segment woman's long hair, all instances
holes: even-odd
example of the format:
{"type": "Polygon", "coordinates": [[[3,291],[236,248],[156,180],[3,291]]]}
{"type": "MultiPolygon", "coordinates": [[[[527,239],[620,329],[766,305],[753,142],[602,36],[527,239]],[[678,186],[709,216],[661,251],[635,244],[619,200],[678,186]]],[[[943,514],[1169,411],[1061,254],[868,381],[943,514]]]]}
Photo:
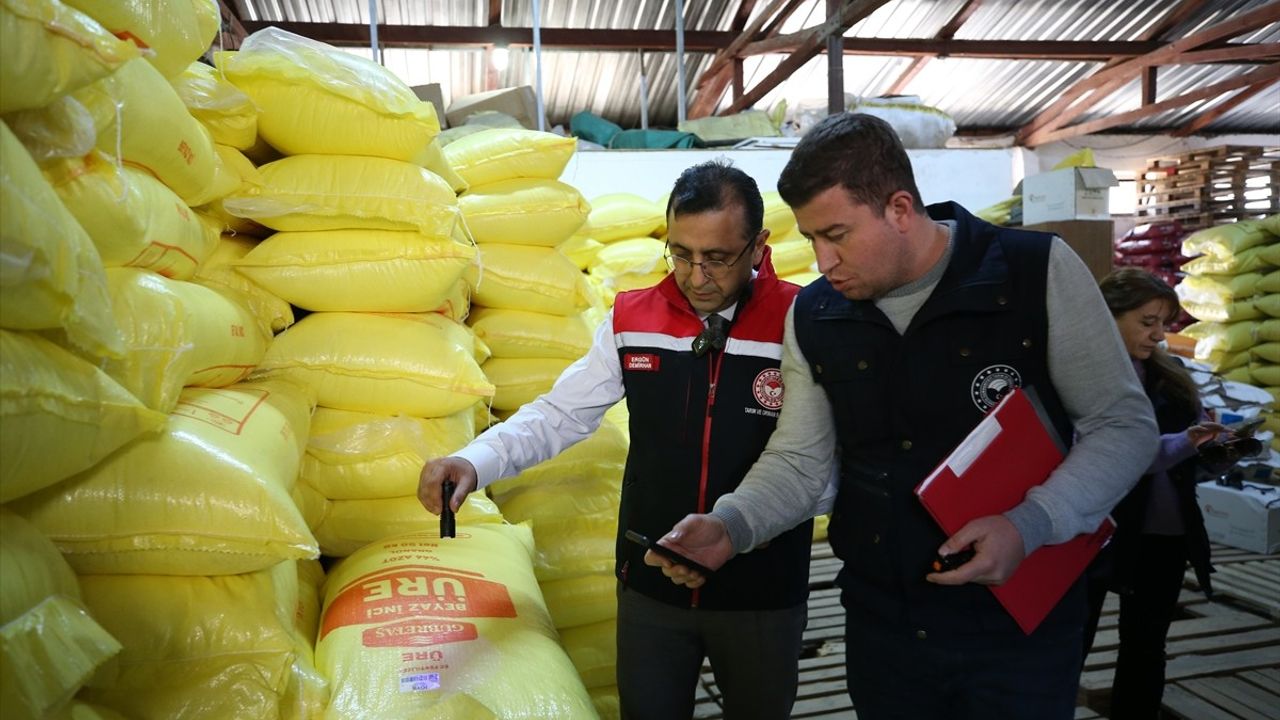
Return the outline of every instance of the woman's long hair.
{"type": "MultiPolygon", "coordinates": [[[[1181,309],[1179,298],[1173,289],[1161,279],[1146,271],[1131,266],[1114,270],[1099,283],[1105,301],[1114,318],[1157,299],[1165,302],[1169,309],[1165,322],[1177,317],[1181,309]]],[[[1152,390],[1178,406],[1193,410],[1198,414],[1201,407],[1198,390],[1187,371],[1162,348],[1157,347],[1145,364],[1148,385],[1152,390]]]]}

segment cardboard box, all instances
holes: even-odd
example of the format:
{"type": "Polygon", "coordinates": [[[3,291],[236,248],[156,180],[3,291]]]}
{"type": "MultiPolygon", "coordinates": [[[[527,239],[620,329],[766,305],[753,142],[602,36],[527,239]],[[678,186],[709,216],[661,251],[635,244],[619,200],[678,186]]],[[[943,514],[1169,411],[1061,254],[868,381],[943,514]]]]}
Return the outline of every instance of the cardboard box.
{"type": "Polygon", "coordinates": [[[1280,503],[1276,502],[1277,492],[1264,493],[1260,490],[1250,487],[1239,490],[1217,484],[1211,481],[1197,485],[1197,495],[1210,541],[1258,553],[1275,553],[1280,551],[1280,503]]]}
{"type": "Polygon", "coordinates": [[[1023,229],[1052,233],[1060,236],[1078,254],[1098,281],[1113,270],[1114,223],[1109,220],[1070,220],[1026,225],[1023,229]]]}
{"type": "Polygon", "coordinates": [[[411,89],[419,99],[431,103],[435,108],[436,113],[441,129],[447,128],[445,107],[441,85],[438,83],[431,83],[426,85],[414,86],[411,89]]]}
{"type": "Polygon", "coordinates": [[[447,110],[447,122],[452,127],[461,126],[469,115],[484,111],[497,111],[512,116],[526,128],[536,130],[538,126],[536,100],[533,90],[530,86],[520,86],[475,94],[455,99],[447,110]]]}
{"type": "Polygon", "coordinates": [[[1024,178],[1022,186],[1023,208],[1023,221],[1025,225],[1064,220],[1109,220],[1109,188],[1118,184],[1114,174],[1106,168],[1066,168],[1024,178]]]}

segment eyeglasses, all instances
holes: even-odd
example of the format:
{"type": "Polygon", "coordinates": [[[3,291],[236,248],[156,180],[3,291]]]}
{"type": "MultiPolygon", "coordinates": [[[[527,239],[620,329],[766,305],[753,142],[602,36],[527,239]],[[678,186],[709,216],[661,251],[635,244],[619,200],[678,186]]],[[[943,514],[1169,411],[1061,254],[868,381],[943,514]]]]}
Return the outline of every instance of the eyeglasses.
{"type": "Polygon", "coordinates": [[[665,248],[664,253],[669,269],[683,273],[691,272],[694,266],[700,267],[703,275],[710,279],[719,279],[725,276],[731,267],[737,263],[755,243],[753,238],[733,260],[728,262],[721,260],[706,260],[699,262],[694,262],[687,258],[671,254],[669,244],[665,248]]]}

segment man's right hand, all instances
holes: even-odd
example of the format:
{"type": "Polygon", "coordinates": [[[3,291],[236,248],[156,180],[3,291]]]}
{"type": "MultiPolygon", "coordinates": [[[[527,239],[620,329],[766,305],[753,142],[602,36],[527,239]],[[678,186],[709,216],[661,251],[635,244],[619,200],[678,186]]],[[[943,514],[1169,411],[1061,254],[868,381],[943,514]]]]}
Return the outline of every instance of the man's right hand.
{"type": "Polygon", "coordinates": [[[431,513],[439,515],[442,509],[442,486],[445,481],[453,481],[455,488],[451,501],[451,509],[457,513],[468,494],[476,489],[478,482],[476,470],[469,461],[456,457],[444,457],[427,462],[421,471],[417,495],[420,502],[431,513]]]}
{"type": "MultiPolygon", "coordinates": [[[[719,518],[709,514],[689,514],[657,542],[714,571],[723,566],[735,553],[726,528],[719,518]]],[[[698,588],[708,579],[701,574],[650,551],[643,557],[646,564],[660,567],[673,583],[691,588],[698,588]]]]}

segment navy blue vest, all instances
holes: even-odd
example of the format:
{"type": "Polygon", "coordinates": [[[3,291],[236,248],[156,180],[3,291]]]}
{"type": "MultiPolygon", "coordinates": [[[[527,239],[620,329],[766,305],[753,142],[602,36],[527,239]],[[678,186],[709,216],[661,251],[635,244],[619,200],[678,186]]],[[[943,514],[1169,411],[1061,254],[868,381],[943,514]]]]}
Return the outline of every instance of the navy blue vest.
{"type": "MultiPolygon", "coordinates": [[[[822,385],[831,402],[841,456],[841,484],[829,530],[831,545],[845,564],[838,578],[850,614],[863,613],[871,620],[926,631],[930,637],[980,633],[1022,633],[985,586],[970,584],[954,588],[924,581],[937,548],[946,538],[914,495],[914,488],[958,445],[1010,385],[1034,388],[1062,439],[1071,439],[1071,425],[1048,376],[1046,289],[1051,235],[996,227],[978,219],[953,202],[928,207],[932,219],[956,221],[951,261],[935,289],[901,336],[872,301],[848,301],[822,278],[802,290],[796,301],[795,332],[815,380],[822,385]]],[[[1041,627],[1082,622],[1086,605],[1079,582],[1041,627]]]]}

